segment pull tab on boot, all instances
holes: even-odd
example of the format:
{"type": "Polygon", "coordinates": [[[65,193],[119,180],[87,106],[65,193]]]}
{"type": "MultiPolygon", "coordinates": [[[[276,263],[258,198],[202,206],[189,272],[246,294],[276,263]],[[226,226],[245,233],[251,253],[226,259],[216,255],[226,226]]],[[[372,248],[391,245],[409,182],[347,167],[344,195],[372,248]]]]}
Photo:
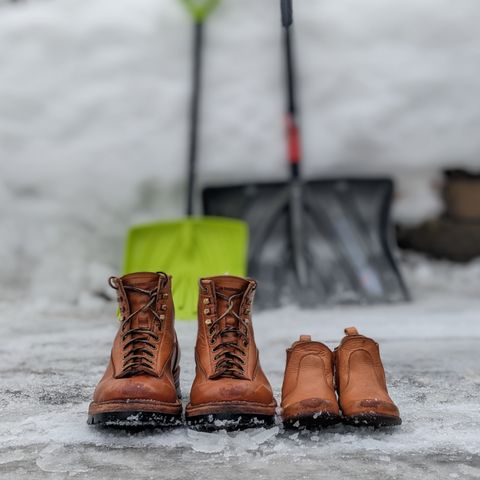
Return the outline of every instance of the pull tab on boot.
{"type": "Polygon", "coordinates": [[[353,327],[348,327],[344,329],[344,331],[347,336],[354,336],[359,335],[357,328],[352,326],[353,327]]]}

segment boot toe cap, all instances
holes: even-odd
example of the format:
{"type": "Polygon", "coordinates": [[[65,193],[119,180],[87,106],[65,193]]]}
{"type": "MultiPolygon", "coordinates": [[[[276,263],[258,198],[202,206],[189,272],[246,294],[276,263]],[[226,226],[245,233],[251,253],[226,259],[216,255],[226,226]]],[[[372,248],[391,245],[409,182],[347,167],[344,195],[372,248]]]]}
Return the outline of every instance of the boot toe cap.
{"type": "Polygon", "coordinates": [[[177,394],[175,389],[171,383],[166,379],[159,378],[143,375],[133,377],[116,379],[112,379],[102,382],[98,385],[94,395],[94,401],[98,403],[118,400],[122,401],[131,400],[152,400],[161,402],[172,403],[178,402],[177,394]]]}
{"type": "Polygon", "coordinates": [[[222,379],[218,380],[210,381],[196,387],[192,387],[190,398],[190,404],[195,405],[223,402],[250,402],[259,404],[270,405],[275,403],[271,389],[264,385],[257,385],[253,382],[248,380],[236,380],[233,382],[228,379],[222,379]]]}
{"type": "Polygon", "coordinates": [[[393,402],[389,401],[372,398],[373,399],[365,399],[353,401],[346,404],[342,405],[342,411],[344,416],[353,416],[369,414],[374,415],[381,415],[395,417],[399,417],[400,415],[399,410],[393,402]]]}
{"type": "Polygon", "coordinates": [[[282,411],[282,417],[287,418],[318,413],[329,413],[333,415],[339,415],[339,409],[338,404],[329,400],[318,398],[310,398],[283,406],[282,411]]]}

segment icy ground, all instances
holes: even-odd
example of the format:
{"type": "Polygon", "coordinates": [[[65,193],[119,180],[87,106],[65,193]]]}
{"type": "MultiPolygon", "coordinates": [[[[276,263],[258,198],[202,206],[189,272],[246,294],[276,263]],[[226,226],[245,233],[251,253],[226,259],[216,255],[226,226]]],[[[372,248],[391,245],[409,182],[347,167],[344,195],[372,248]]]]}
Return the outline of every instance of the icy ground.
{"type": "MultiPolygon", "coordinates": [[[[237,433],[197,433],[184,427],[164,432],[132,434],[99,430],[86,425],[86,411],[93,389],[107,362],[111,343],[116,326],[113,303],[87,308],[35,304],[28,300],[0,303],[0,338],[9,340],[0,347],[0,470],[2,479],[125,478],[207,479],[240,478],[343,478],[421,479],[480,478],[480,371],[478,356],[480,343],[479,300],[475,293],[480,265],[459,268],[410,259],[409,278],[418,295],[413,304],[389,307],[328,309],[315,311],[299,311],[292,307],[273,312],[257,314],[254,323],[262,362],[278,397],[283,373],[286,347],[301,333],[308,333],[334,347],[341,337],[343,327],[353,325],[380,342],[391,394],[400,407],[404,425],[394,430],[378,431],[339,426],[320,433],[299,434],[283,431],[280,426],[237,433]]],[[[182,391],[186,403],[194,371],[193,350],[196,328],[195,322],[176,322],[182,353],[182,391]]]]}

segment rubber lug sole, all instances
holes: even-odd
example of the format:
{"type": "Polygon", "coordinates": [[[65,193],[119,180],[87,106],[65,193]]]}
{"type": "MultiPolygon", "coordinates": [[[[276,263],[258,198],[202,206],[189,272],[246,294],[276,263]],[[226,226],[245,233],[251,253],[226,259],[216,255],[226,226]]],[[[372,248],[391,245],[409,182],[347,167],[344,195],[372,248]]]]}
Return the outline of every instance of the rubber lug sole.
{"type": "Polygon", "coordinates": [[[210,431],[225,430],[229,431],[238,430],[242,430],[252,428],[270,427],[274,424],[274,415],[268,415],[237,413],[216,413],[214,414],[207,414],[187,417],[186,422],[188,427],[195,430],[204,431],[210,431]]]}
{"type": "Polygon", "coordinates": [[[341,416],[326,412],[322,412],[320,413],[311,414],[305,415],[301,415],[294,417],[283,419],[283,424],[285,429],[312,430],[316,430],[325,428],[329,426],[337,424],[341,421],[341,416]]]}
{"type": "Polygon", "coordinates": [[[346,424],[359,427],[368,426],[374,427],[376,428],[381,427],[396,426],[401,425],[402,421],[400,417],[390,416],[386,415],[368,414],[361,414],[357,415],[343,417],[343,422],[346,424]]]}
{"type": "Polygon", "coordinates": [[[107,428],[113,428],[137,430],[152,428],[170,428],[182,425],[182,419],[181,415],[168,414],[153,412],[131,411],[125,411],[123,412],[108,412],[89,415],[87,422],[90,425],[94,425],[107,428]]]}

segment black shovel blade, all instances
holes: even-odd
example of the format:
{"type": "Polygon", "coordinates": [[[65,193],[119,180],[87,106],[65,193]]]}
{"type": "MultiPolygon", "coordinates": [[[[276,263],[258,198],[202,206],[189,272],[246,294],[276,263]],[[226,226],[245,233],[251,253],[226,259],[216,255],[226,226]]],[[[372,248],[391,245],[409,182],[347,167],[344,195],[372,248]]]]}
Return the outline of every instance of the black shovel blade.
{"type": "Polygon", "coordinates": [[[308,181],[295,186],[291,183],[257,183],[205,188],[203,194],[204,211],[208,215],[222,216],[243,219],[248,223],[250,231],[249,258],[249,275],[258,281],[257,299],[256,304],[261,308],[274,308],[293,301],[307,307],[325,304],[393,303],[408,300],[409,295],[392,252],[391,244],[390,211],[394,184],[390,178],[347,179],[340,178],[308,181]],[[300,189],[300,209],[292,207],[292,188],[300,189]]]}

